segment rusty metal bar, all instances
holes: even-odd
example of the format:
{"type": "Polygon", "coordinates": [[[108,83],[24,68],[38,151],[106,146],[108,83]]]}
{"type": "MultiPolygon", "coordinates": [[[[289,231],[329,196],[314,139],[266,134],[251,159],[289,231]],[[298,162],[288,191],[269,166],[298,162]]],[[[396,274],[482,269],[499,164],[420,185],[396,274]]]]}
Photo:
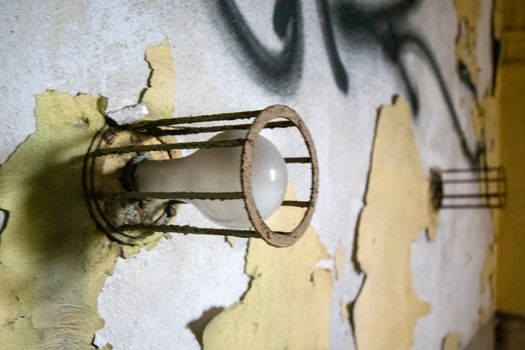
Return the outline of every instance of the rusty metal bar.
{"type": "Polygon", "coordinates": [[[503,204],[500,203],[488,206],[487,204],[480,204],[472,205],[468,204],[462,205],[443,205],[439,208],[444,209],[483,209],[500,208],[504,208],[503,204]]]}
{"type": "MultiPolygon", "coordinates": [[[[248,130],[252,124],[238,124],[234,125],[224,125],[201,127],[182,127],[178,129],[146,129],[145,132],[152,134],[156,136],[177,135],[186,135],[204,133],[218,132],[232,130],[248,130]]],[[[286,121],[279,121],[277,122],[268,123],[265,127],[265,129],[282,128],[286,128],[295,126],[292,122],[286,121]]]]}
{"type": "Polygon", "coordinates": [[[451,198],[488,198],[501,197],[502,193],[478,193],[474,194],[470,193],[461,193],[459,194],[444,194],[442,198],[444,199],[451,198]]]}
{"type": "MultiPolygon", "coordinates": [[[[259,238],[258,231],[252,230],[226,229],[204,228],[187,225],[150,225],[138,224],[136,225],[123,225],[118,227],[119,230],[124,231],[129,231],[174,232],[186,234],[206,234],[227,236],[225,235],[247,238],[259,238]]],[[[290,232],[276,231],[276,233],[286,235],[290,234],[290,232]]]]}
{"type": "Polygon", "coordinates": [[[167,151],[177,149],[186,149],[209,148],[234,147],[238,147],[243,145],[245,141],[244,139],[231,139],[233,140],[213,141],[203,141],[195,142],[175,143],[148,145],[135,145],[122,147],[106,148],[100,148],[94,151],[95,157],[113,154],[134,153],[161,151],[167,151]]]}
{"type": "Polygon", "coordinates": [[[310,204],[310,201],[302,201],[288,200],[284,200],[281,205],[284,206],[300,207],[304,208],[308,208],[310,204]]]}
{"type": "Polygon", "coordinates": [[[285,159],[284,157],[285,163],[311,163],[311,158],[309,157],[286,157],[285,159]]]}
{"type": "Polygon", "coordinates": [[[166,119],[146,121],[142,121],[128,125],[128,129],[136,130],[153,127],[174,125],[187,124],[197,123],[201,122],[220,121],[232,120],[249,119],[257,116],[262,110],[253,111],[239,112],[219,114],[208,115],[189,117],[179,117],[166,119]]]}
{"type": "Polygon", "coordinates": [[[445,184],[446,183],[454,184],[453,183],[461,184],[468,183],[473,183],[492,182],[501,182],[506,180],[503,178],[478,178],[476,179],[449,179],[441,181],[445,184]]]}
{"type": "Polygon", "coordinates": [[[255,238],[259,236],[255,230],[220,229],[210,228],[204,228],[187,225],[146,225],[140,224],[138,225],[123,225],[117,228],[123,231],[136,231],[169,232],[174,232],[186,234],[201,234],[220,235],[224,236],[229,235],[238,237],[249,238],[255,238]]]}
{"type": "Polygon", "coordinates": [[[112,198],[135,199],[183,199],[190,200],[194,199],[203,200],[232,200],[243,199],[243,192],[157,192],[121,191],[123,192],[101,193],[97,195],[100,198],[112,198]]]}
{"type": "Polygon", "coordinates": [[[456,168],[450,169],[440,170],[441,173],[470,173],[477,172],[481,173],[486,172],[484,173],[493,172],[497,172],[501,171],[501,167],[489,167],[485,168],[478,168],[462,169],[456,168]]]}

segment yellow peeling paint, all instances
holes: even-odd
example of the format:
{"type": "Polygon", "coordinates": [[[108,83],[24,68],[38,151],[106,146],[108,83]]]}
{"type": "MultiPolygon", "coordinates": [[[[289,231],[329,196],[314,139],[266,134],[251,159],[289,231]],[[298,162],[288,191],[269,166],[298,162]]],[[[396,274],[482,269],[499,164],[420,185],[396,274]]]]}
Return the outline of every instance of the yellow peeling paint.
{"type": "MultiPolygon", "coordinates": [[[[477,106],[473,106],[471,115],[475,133],[478,140],[483,140],[486,148],[485,159],[486,164],[493,166],[501,164],[500,157],[501,148],[500,143],[499,126],[500,122],[498,105],[497,100],[494,96],[487,94],[480,102],[477,106]]],[[[488,303],[480,306],[479,311],[479,325],[482,326],[488,322],[493,316],[495,309],[496,290],[495,286],[496,254],[496,243],[498,230],[498,219],[500,214],[500,210],[493,210],[491,214],[492,216],[493,231],[495,236],[486,249],[484,264],[480,276],[480,294],[482,295],[489,293],[490,299],[488,303]]]]}
{"type": "MultiPolygon", "coordinates": [[[[253,279],[249,288],[242,300],[230,306],[211,321],[205,329],[203,337],[204,349],[223,349],[227,350],[244,349],[256,350],[279,349],[301,350],[329,348],[330,310],[333,284],[331,271],[316,267],[318,262],[330,257],[315,231],[311,227],[301,239],[291,247],[277,249],[258,239],[250,239],[247,257],[246,271],[253,279]]],[[[291,223],[297,223],[303,211],[291,208],[288,210],[280,210],[271,219],[271,227],[289,227],[291,223]]]]}
{"type": "Polygon", "coordinates": [[[83,192],[82,181],[83,157],[95,132],[103,126],[104,118],[100,111],[104,99],[98,96],[85,95],[71,96],[65,93],[48,91],[36,96],[35,114],[37,123],[36,133],[28,138],[0,169],[0,207],[9,211],[9,221],[2,235],[0,251],[0,336],[2,349],[90,349],[94,332],[104,324],[97,314],[97,297],[107,273],[111,272],[116,257],[120,251],[119,247],[111,242],[96,227],[88,211],[83,192]]]}
{"type": "MultiPolygon", "coordinates": [[[[95,331],[104,325],[97,312],[97,298],[107,275],[111,273],[118,255],[126,257],[136,252],[137,248],[120,246],[109,241],[106,235],[99,231],[91,217],[84,197],[82,176],[84,156],[94,135],[104,124],[105,97],[82,94],[75,96],[59,92],[47,91],[36,96],[35,116],[37,125],[35,134],[31,135],[0,168],[0,207],[8,212],[7,225],[1,233],[0,254],[0,349],[5,350],[34,349],[93,349],[92,341],[95,331]]],[[[149,47],[147,58],[156,72],[150,81],[152,92],[147,91],[145,95],[150,111],[172,111],[161,115],[170,116],[173,109],[173,98],[166,99],[168,89],[173,89],[173,73],[167,72],[166,49],[164,44],[159,47],[149,47]]],[[[102,349],[111,349],[109,343],[102,349]]]]}
{"type": "MultiPolygon", "coordinates": [[[[472,81],[476,87],[479,79],[479,68],[477,64],[477,25],[479,20],[481,4],[479,0],[455,0],[454,3],[460,23],[459,31],[456,43],[456,53],[457,59],[465,64],[471,76],[472,81]]],[[[491,91],[485,91],[485,95],[479,104],[473,105],[471,114],[476,138],[484,143],[486,152],[480,166],[494,166],[500,164],[500,155],[498,106],[496,98],[491,95],[491,91]]],[[[481,305],[479,311],[479,321],[480,327],[489,321],[493,314],[495,306],[495,280],[494,276],[495,266],[495,243],[491,243],[487,249],[484,265],[480,277],[481,294],[490,293],[490,301],[488,305],[481,305]]],[[[493,221],[493,230],[497,235],[498,229],[497,225],[499,212],[495,209],[492,213],[493,221]]]]}
{"type": "Polygon", "coordinates": [[[431,205],[429,186],[416,146],[414,138],[409,104],[402,98],[397,98],[393,106],[382,107],[379,115],[366,196],[366,205],[361,214],[358,230],[357,260],[366,276],[363,287],[355,303],[353,314],[356,342],[359,349],[410,349],[413,341],[414,328],[418,319],[429,312],[430,305],[419,300],[413,288],[411,261],[411,244],[424,229],[432,225],[431,205]]]}
{"type": "Polygon", "coordinates": [[[175,77],[171,46],[169,43],[166,42],[159,45],[147,47],[146,58],[152,70],[149,80],[149,87],[142,97],[141,102],[145,104],[149,110],[149,114],[147,118],[154,119],[169,118],[173,116],[174,110],[174,90],[175,77]]]}
{"type": "Polygon", "coordinates": [[[460,340],[460,336],[461,335],[456,332],[449,332],[445,337],[443,340],[442,346],[442,350],[458,350],[462,347],[459,346],[461,345],[460,340]]]}
{"type": "Polygon", "coordinates": [[[477,62],[476,48],[477,34],[477,25],[480,13],[480,0],[454,0],[454,3],[460,24],[458,36],[456,40],[456,46],[455,48],[457,59],[465,64],[471,76],[473,83],[477,85],[479,78],[479,68],[477,62]]]}

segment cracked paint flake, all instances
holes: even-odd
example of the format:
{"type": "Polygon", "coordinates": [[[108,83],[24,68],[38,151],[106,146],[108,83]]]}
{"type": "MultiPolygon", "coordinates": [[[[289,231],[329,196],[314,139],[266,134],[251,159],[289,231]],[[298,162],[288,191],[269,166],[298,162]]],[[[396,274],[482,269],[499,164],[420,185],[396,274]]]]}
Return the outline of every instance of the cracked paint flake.
{"type": "Polygon", "coordinates": [[[404,98],[396,98],[394,105],[381,108],[378,119],[365,203],[359,222],[357,241],[357,258],[359,265],[366,276],[364,284],[353,308],[354,331],[358,349],[408,349],[412,346],[414,329],[418,319],[430,312],[430,305],[419,300],[413,287],[411,263],[411,244],[425,228],[431,227],[434,221],[431,206],[429,186],[417,149],[413,134],[410,107],[404,98]]]}
{"type": "Polygon", "coordinates": [[[170,43],[164,42],[159,45],[148,47],[146,53],[146,60],[151,68],[151,74],[148,83],[148,88],[143,95],[140,102],[146,106],[149,112],[147,118],[152,119],[171,118],[174,112],[174,107],[175,75],[171,47],[170,43]]]}
{"type": "MultiPolygon", "coordinates": [[[[291,247],[275,249],[260,239],[250,239],[247,257],[246,273],[253,278],[249,288],[242,299],[230,306],[212,320],[205,329],[203,339],[204,349],[265,349],[328,349],[330,336],[330,312],[333,283],[332,271],[316,267],[319,261],[330,257],[315,231],[310,227],[303,237],[291,247]]],[[[290,227],[292,223],[296,223],[303,213],[301,209],[289,207],[279,211],[269,220],[272,227],[290,227]]]]}

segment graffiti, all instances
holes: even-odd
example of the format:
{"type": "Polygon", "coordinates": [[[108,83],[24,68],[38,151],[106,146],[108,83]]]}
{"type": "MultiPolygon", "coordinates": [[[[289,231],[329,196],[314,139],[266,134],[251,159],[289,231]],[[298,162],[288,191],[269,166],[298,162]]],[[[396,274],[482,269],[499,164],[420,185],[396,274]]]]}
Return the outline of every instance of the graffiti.
{"type": "MultiPolygon", "coordinates": [[[[484,150],[481,144],[471,148],[459,121],[459,117],[440,67],[430,47],[418,32],[408,25],[408,16],[418,8],[422,0],[403,0],[379,6],[372,6],[364,4],[356,4],[348,0],[337,0],[331,3],[327,0],[315,0],[326,52],[331,69],[334,81],[340,91],[346,94],[349,92],[350,79],[341,58],[335,36],[335,30],[342,34],[342,39],[350,45],[362,49],[372,46],[379,46],[385,59],[396,68],[416,119],[420,108],[420,103],[417,91],[410,77],[408,68],[403,60],[403,56],[410,51],[417,53],[420,58],[431,70],[445,103],[464,156],[473,164],[477,164],[484,150]]],[[[265,47],[254,34],[234,0],[220,0],[218,8],[222,18],[251,64],[251,70],[269,90],[281,94],[291,94],[295,92],[302,74],[304,43],[303,24],[300,0],[277,0],[273,12],[273,30],[283,44],[282,50],[276,52],[265,47]]],[[[463,71],[461,78],[463,82],[469,82],[463,71]]],[[[472,86],[468,86],[470,90],[476,91],[472,86]]]]}
{"type": "Polygon", "coordinates": [[[252,60],[253,64],[252,71],[266,82],[266,87],[276,92],[283,93],[293,93],[302,74],[303,50],[303,27],[300,1],[291,0],[277,0],[274,8],[273,21],[273,30],[283,43],[283,47],[278,53],[268,49],[257,39],[233,0],[222,0],[218,2],[220,13],[246,56],[252,60]]]}

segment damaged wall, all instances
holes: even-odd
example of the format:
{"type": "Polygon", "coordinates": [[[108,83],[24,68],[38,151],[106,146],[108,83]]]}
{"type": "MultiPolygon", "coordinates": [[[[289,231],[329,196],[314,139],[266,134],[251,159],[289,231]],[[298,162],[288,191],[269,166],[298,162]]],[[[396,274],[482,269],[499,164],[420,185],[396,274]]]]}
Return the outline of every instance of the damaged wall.
{"type": "MultiPolygon", "coordinates": [[[[390,281],[410,290],[416,305],[429,304],[427,315],[421,312],[404,327],[399,344],[417,349],[440,349],[449,333],[455,336],[445,344],[466,344],[481,324],[480,310],[491,310],[490,268],[485,268],[492,241],[491,216],[487,211],[441,212],[430,240],[420,228],[421,217],[407,215],[406,222],[378,214],[368,196],[377,191],[377,200],[399,186],[388,173],[410,153],[422,182],[430,167],[467,167],[474,163],[478,134],[472,124],[473,107],[491,91],[492,69],[490,59],[491,1],[479,0],[471,8],[460,1],[407,1],[401,9],[380,1],[373,5],[334,1],[298,2],[200,1],[91,1],[64,3],[5,1],[0,4],[0,39],[7,49],[1,52],[0,106],[0,161],[5,162],[0,169],[0,207],[8,211],[7,226],[0,237],[0,278],[11,282],[0,286],[1,323],[0,339],[11,350],[28,343],[53,346],[74,340],[80,349],[111,344],[114,349],[161,349],[242,348],[241,344],[274,345],[278,347],[347,349],[359,344],[365,314],[378,315],[380,310],[370,300],[385,300],[385,310],[395,302],[389,288],[375,296],[366,289],[390,281]],[[150,110],[159,117],[193,115],[259,109],[278,102],[292,106],[304,118],[316,141],[321,173],[319,206],[308,234],[293,248],[276,250],[259,242],[217,237],[172,235],[161,239],[153,249],[122,251],[95,229],[80,201],[69,202],[72,193],[80,196],[79,161],[90,135],[100,126],[101,112],[95,96],[107,96],[107,113],[157,97],[150,110]],[[402,147],[407,139],[378,138],[376,127],[379,108],[390,104],[395,94],[405,101],[399,124],[390,119],[396,135],[413,133],[415,140],[407,150],[402,147]],[[388,142],[403,155],[374,169],[373,146],[379,142],[388,142]],[[366,263],[379,249],[356,243],[381,234],[382,259],[378,270],[368,270],[366,263]],[[164,42],[174,57],[152,58],[155,48],[143,59],[148,46],[164,42]],[[393,181],[390,188],[377,190],[373,184],[374,171],[393,181]],[[388,270],[394,259],[402,262],[402,269],[388,270]],[[58,295],[51,295],[61,280],[65,282],[58,295]],[[82,312],[70,312],[69,304],[80,305],[82,312]],[[56,195],[53,189],[64,181],[68,184],[56,195]],[[457,71],[459,58],[467,68],[457,71]],[[47,88],[68,93],[44,92],[47,88]],[[312,317],[304,307],[317,311],[312,317]],[[356,269],[356,257],[363,270],[356,269]]],[[[300,155],[301,149],[288,138],[268,136],[287,156],[300,155]]],[[[293,170],[290,178],[300,200],[308,180],[300,170],[293,170]]],[[[382,327],[366,337],[377,337],[397,320],[395,314],[382,314],[382,327]]],[[[208,224],[204,218],[193,212],[180,215],[208,224]]],[[[408,195],[398,209],[414,206],[408,195]]]]}

